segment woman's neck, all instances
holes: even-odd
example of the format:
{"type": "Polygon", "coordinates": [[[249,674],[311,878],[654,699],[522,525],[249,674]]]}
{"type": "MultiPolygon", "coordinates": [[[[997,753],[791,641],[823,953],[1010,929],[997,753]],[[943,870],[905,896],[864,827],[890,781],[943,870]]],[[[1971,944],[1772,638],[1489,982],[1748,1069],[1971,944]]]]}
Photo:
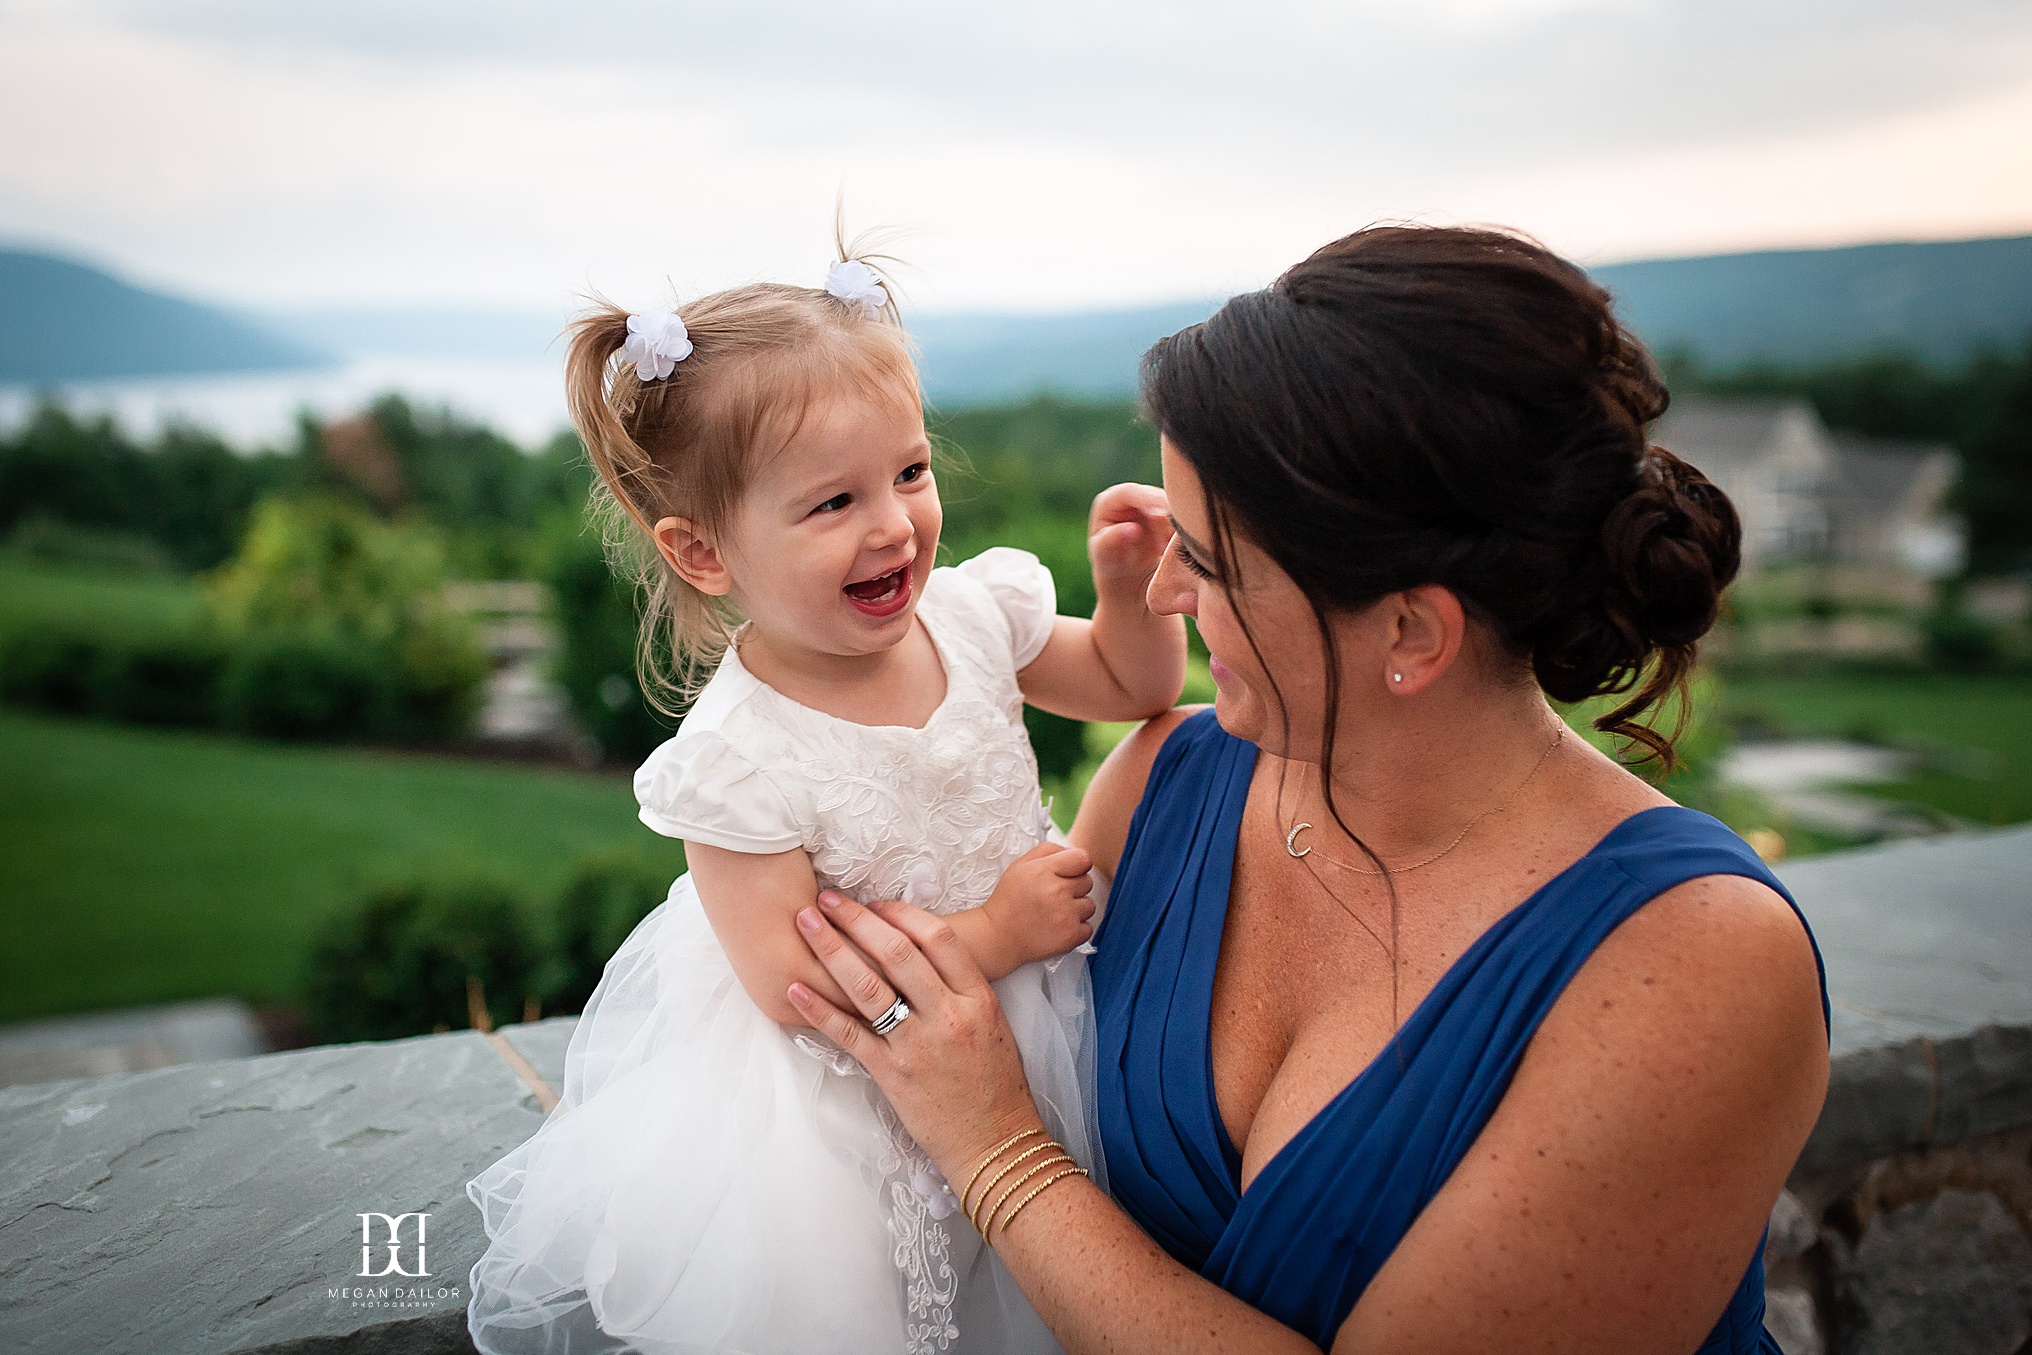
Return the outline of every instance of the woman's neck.
{"type": "MultiPolygon", "coordinates": [[[[1430,691],[1404,701],[1383,720],[1373,712],[1342,712],[1331,777],[1333,811],[1388,866],[1399,870],[1450,849],[1477,821],[1502,815],[1528,795],[1530,783],[1546,781],[1565,744],[1579,744],[1534,685],[1495,687],[1463,684],[1457,692],[1430,691]]],[[[1301,805],[1320,818],[1319,830],[1341,836],[1325,806],[1320,777],[1315,773],[1299,792],[1301,805]]]]}

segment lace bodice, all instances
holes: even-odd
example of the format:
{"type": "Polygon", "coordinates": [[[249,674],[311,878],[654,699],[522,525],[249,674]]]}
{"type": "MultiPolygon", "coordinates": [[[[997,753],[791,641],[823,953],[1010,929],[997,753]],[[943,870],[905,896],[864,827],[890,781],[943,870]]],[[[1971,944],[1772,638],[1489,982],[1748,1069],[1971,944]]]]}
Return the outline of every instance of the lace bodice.
{"type": "Polygon", "coordinates": [[[820,883],[860,900],[900,898],[942,914],[983,903],[1008,865],[1043,840],[1051,824],[1040,800],[1036,762],[1024,730],[1016,673],[1041,651],[1056,613],[1050,573],[1026,552],[997,547],[959,566],[933,570],[918,608],[945,670],[946,695],[923,728],[859,725],[801,705],[755,678],[730,651],[673,738],[652,753],[635,776],[643,822],[668,835],[739,851],[776,852],[800,847],[808,853],[820,883]]]}

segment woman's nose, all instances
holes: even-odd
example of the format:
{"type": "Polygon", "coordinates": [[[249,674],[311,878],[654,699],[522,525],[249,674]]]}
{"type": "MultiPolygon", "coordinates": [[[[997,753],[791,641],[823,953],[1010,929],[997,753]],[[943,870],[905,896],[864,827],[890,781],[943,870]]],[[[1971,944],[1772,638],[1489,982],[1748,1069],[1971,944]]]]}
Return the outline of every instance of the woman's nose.
{"type": "Polygon", "coordinates": [[[1177,554],[1177,539],[1174,533],[1146,587],[1146,604],[1152,613],[1159,615],[1183,614],[1196,617],[1197,591],[1190,576],[1179,562],[1177,554]]]}

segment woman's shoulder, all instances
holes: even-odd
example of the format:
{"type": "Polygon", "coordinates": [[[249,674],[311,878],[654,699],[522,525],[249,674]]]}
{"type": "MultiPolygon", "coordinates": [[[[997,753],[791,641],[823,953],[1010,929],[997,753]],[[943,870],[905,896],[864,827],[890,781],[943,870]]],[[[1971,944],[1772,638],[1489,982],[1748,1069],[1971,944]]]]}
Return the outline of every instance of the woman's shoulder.
{"type": "Polygon", "coordinates": [[[1221,729],[1210,706],[1178,707],[1139,724],[1114,747],[1096,771],[1086,790],[1070,838],[1090,853],[1107,877],[1113,878],[1137,812],[1153,782],[1167,780],[1187,761],[1230,744],[1244,744],[1221,729]]]}

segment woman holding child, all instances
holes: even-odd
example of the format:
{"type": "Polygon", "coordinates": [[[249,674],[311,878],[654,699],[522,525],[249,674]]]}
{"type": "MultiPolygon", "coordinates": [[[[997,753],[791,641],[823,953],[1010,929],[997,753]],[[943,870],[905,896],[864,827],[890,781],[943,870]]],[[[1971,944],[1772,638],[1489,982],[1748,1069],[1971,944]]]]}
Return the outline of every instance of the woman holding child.
{"type": "Polygon", "coordinates": [[[994,991],[949,922],[903,903],[856,904],[830,891],[796,920],[829,979],[789,985],[790,1007],[869,1072],[1051,1332],[1070,1351],[1775,1352],[1762,1327],[1760,1232],[1819,1110],[1827,1076],[1825,1005],[1815,946],[1783,889],[1739,840],[1572,737],[1547,701],[1620,696],[1600,725],[1671,761],[1671,740],[1635,722],[1682,689],[1737,562],[1738,522],[1723,495],[1644,433],[1667,399],[1652,363],[1583,272],[1516,236],[1482,231],[1379,227],[1336,242],[1147,355],[1145,402],[1160,431],[1172,541],[1146,586],[1151,612],[1195,617],[1220,691],[1213,709],[1153,718],[1119,746],[1093,780],[1071,838],[1112,882],[1092,964],[1099,1067],[1095,1101],[1109,1188],[1034,1164],[1059,1160],[994,991]]]}

